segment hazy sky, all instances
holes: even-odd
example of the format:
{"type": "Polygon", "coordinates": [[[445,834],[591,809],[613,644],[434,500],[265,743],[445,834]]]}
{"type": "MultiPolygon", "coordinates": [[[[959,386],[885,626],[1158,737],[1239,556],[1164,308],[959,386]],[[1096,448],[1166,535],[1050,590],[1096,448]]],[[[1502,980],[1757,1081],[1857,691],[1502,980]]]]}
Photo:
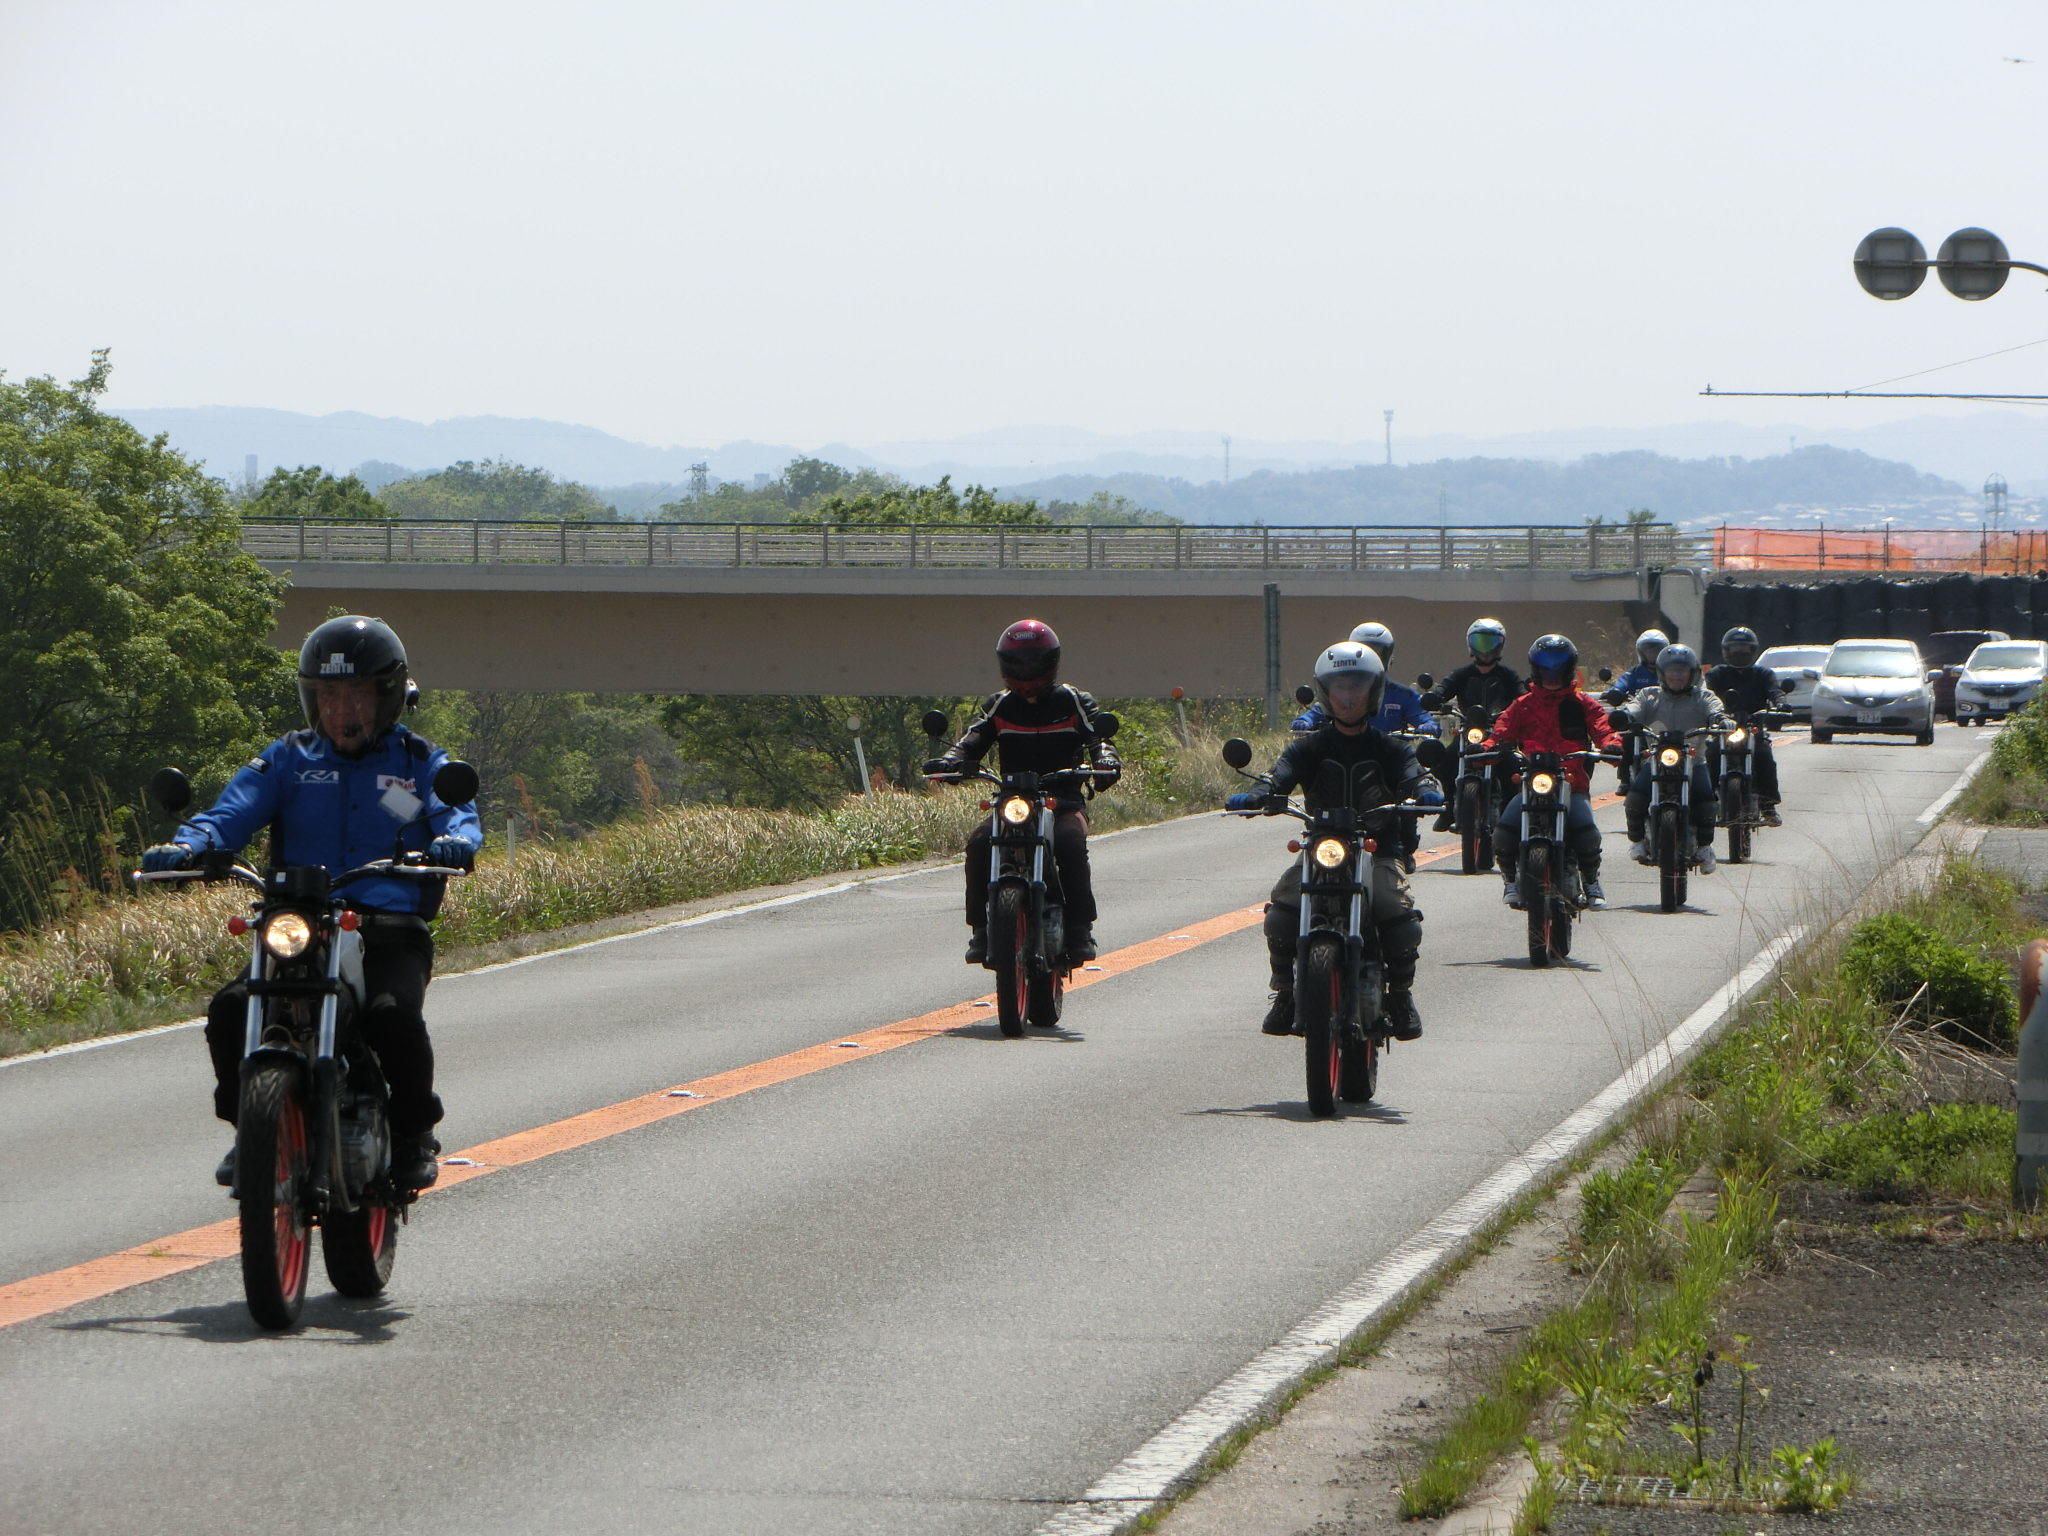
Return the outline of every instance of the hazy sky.
{"type": "MultiPolygon", "coordinates": [[[[1988,225],[2022,258],[2048,262],[2048,205],[2036,161],[2048,136],[2048,10],[2037,1],[1936,7],[1919,0],[1740,3],[1291,3],[1280,0],[752,0],[711,6],[671,0],[348,0],[0,0],[0,371],[76,376],[93,346],[114,348],[116,405],[255,405],[438,418],[483,412],[572,419],[649,442],[896,440],[1036,422],[1114,431],[1176,426],[1284,438],[1376,437],[1383,406],[1412,434],[1718,419],[1862,424],[1929,405],[1700,401],[1698,388],[1849,388],[2048,336],[2048,282],[2024,274],[1992,302],[1965,305],[1936,288],[1888,306],[1855,287],[1848,257],[1866,230],[1899,222],[1933,244],[1958,225],[1988,225]]],[[[2048,345],[1899,387],[2048,392],[2048,345]]]]}

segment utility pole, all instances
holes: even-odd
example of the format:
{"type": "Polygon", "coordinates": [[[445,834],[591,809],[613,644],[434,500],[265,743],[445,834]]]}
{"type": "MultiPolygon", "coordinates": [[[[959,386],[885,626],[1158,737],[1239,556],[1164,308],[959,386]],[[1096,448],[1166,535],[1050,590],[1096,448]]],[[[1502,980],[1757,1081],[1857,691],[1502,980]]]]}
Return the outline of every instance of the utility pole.
{"type": "Polygon", "coordinates": [[[696,461],[690,467],[690,495],[693,500],[702,501],[709,495],[709,470],[708,461],[696,461]]]}
{"type": "Polygon", "coordinates": [[[1983,488],[1988,524],[1992,532],[1998,532],[2005,511],[2009,484],[2001,473],[1994,473],[1987,478],[1983,488]]]}
{"type": "Polygon", "coordinates": [[[1222,436],[1223,458],[1223,485],[1228,486],[1231,479],[1231,453],[1232,439],[1226,433],[1222,436]]]}
{"type": "Polygon", "coordinates": [[[1280,587],[1276,582],[1263,585],[1266,676],[1265,718],[1268,729],[1276,729],[1280,722],[1281,652],[1280,587]]]}
{"type": "Polygon", "coordinates": [[[1394,415],[1393,409],[1384,409],[1383,414],[1385,433],[1385,464],[1390,467],[1393,463],[1391,443],[1391,426],[1394,415]]]}

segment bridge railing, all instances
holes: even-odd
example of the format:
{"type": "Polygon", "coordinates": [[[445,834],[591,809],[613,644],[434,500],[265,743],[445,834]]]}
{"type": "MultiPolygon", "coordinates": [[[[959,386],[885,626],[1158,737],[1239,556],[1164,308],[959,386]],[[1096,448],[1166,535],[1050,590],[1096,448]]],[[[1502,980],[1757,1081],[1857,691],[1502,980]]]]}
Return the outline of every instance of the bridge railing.
{"type": "Polygon", "coordinates": [[[307,562],[690,567],[895,567],[1154,570],[1357,570],[1538,569],[1592,571],[1708,563],[1712,539],[1681,534],[1672,524],[1593,528],[1552,525],[1497,527],[1371,527],[860,525],[422,521],[360,522],[249,519],[243,523],[242,544],[256,558],[276,563],[307,562]]]}

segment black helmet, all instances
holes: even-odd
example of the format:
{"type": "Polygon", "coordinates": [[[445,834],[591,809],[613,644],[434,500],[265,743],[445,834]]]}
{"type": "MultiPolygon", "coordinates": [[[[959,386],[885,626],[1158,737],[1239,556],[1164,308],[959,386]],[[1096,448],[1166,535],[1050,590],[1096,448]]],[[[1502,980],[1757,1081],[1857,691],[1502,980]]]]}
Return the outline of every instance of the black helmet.
{"type": "Polygon", "coordinates": [[[408,669],[405,649],[394,631],[379,619],[352,615],[333,618],[314,629],[302,644],[298,667],[298,690],[308,726],[317,732],[320,728],[313,686],[321,680],[362,679],[376,683],[375,731],[379,737],[395,723],[407,700],[408,669]]]}
{"type": "Polygon", "coordinates": [[[1738,626],[1728,630],[1721,638],[1721,648],[1724,661],[1732,665],[1747,666],[1754,664],[1760,649],[1760,643],[1755,631],[1745,626],[1738,626]]]}
{"type": "Polygon", "coordinates": [[[1532,676],[1537,682],[1558,684],[1569,687],[1575,678],[1578,664],[1578,652],[1576,646],[1566,635],[1553,633],[1539,637],[1531,646],[1528,655],[1532,676]]]}
{"type": "Polygon", "coordinates": [[[997,654],[1001,675],[1009,681],[1031,681],[1056,676],[1061,651],[1059,638],[1049,625],[1035,619],[1023,619],[1008,626],[998,639],[997,654]]]}

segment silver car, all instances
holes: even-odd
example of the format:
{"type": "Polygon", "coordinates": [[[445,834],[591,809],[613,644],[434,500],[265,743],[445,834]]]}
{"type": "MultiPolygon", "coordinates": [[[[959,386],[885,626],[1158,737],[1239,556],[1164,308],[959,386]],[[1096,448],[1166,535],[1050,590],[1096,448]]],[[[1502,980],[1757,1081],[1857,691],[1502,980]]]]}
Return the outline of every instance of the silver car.
{"type": "Polygon", "coordinates": [[[1933,744],[1934,702],[1928,672],[1913,641],[1889,639],[1846,639],[1832,645],[1815,686],[1811,702],[1813,743],[1826,743],[1837,733],[1910,734],[1920,746],[1933,744]]]}
{"type": "Polygon", "coordinates": [[[2033,699],[2048,673],[2048,646],[2039,641],[2003,640],[1984,643],[1974,649],[1957,678],[1955,692],[1955,716],[1958,723],[1981,724],[1988,720],[1998,720],[2033,699]]]}
{"type": "Polygon", "coordinates": [[[1762,652],[1756,664],[1774,670],[1784,694],[1783,707],[1800,717],[1809,716],[1814,689],[1829,652],[1829,646],[1784,645],[1772,647],[1762,652]]]}

